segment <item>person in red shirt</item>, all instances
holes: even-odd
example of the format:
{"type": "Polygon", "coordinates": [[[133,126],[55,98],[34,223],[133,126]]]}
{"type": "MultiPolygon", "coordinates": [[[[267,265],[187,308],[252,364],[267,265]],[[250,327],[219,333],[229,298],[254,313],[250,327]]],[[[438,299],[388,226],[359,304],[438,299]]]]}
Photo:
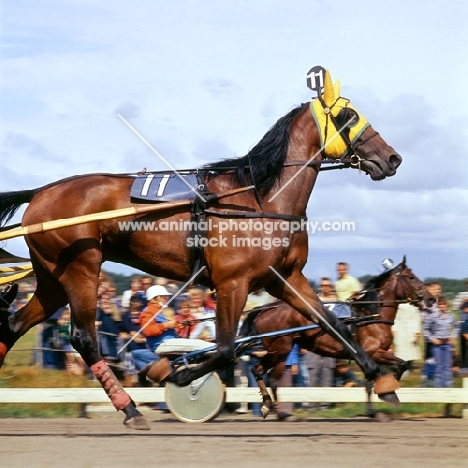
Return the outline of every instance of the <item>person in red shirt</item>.
{"type": "Polygon", "coordinates": [[[165,287],[158,285],[153,285],[146,292],[148,302],[148,306],[142,313],[140,317],[140,323],[142,332],[146,337],[149,348],[154,352],[161,342],[167,339],[177,337],[176,327],[177,325],[175,319],[169,320],[164,313],[170,294],[165,287]]]}

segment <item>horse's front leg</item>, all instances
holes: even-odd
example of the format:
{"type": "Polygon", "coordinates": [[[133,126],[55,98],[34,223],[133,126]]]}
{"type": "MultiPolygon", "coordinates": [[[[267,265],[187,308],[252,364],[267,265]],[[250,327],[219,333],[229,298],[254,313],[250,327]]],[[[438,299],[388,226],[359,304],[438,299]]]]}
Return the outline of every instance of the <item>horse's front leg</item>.
{"type": "Polygon", "coordinates": [[[214,355],[204,362],[196,366],[189,367],[179,370],[175,370],[171,368],[168,359],[163,359],[155,364],[148,374],[148,377],[155,381],[168,381],[180,386],[185,386],[210,372],[225,368],[234,361],[235,340],[239,319],[246,302],[248,290],[246,282],[231,281],[217,287],[216,332],[217,351],[214,355]]]}
{"type": "Polygon", "coordinates": [[[325,308],[309,285],[306,279],[300,271],[295,270],[283,280],[279,280],[268,288],[268,292],[280,297],[307,318],[320,325],[322,329],[343,345],[345,349],[362,370],[367,380],[375,381],[374,392],[383,400],[394,405],[399,401],[394,391],[400,387],[392,374],[381,375],[379,367],[364,351],[354,339],[346,326],[335,315],[325,308]]]}
{"type": "Polygon", "coordinates": [[[409,367],[406,361],[396,356],[391,352],[383,349],[378,349],[373,356],[374,360],[381,365],[396,366],[397,370],[394,375],[396,380],[399,381],[404,373],[409,367]]]}
{"type": "Polygon", "coordinates": [[[252,372],[259,388],[262,399],[262,403],[261,410],[263,418],[264,420],[271,410],[272,406],[272,399],[268,391],[265,383],[263,377],[265,373],[264,369],[266,369],[261,360],[258,364],[252,367],[252,372]]]}

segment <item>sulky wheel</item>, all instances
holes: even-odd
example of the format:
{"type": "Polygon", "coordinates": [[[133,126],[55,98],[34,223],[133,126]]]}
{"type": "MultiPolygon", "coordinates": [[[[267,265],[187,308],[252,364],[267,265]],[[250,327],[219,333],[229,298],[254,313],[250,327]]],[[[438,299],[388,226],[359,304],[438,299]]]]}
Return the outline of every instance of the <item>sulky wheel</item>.
{"type": "Polygon", "coordinates": [[[166,383],[165,392],[165,398],[167,406],[173,415],[182,422],[191,423],[199,423],[209,421],[215,418],[219,413],[225,400],[225,387],[219,376],[215,371],[195,380],[187,386],[180,387],[172,383],[166,383]]]}

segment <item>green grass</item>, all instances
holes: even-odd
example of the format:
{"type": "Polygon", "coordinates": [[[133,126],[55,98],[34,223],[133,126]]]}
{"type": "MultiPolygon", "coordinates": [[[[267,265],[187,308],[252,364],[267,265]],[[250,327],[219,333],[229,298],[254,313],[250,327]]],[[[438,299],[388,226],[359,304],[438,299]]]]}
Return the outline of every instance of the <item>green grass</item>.
{"type": "MultiPolygon", "coordinates": [[[[88,387],[92,385],[86,377],[73,375],[64,371],[52,370],[44,370],[40,366],[32,364],[34,352],[30,349],[36,346],[37,331],[35,327],[22,337],[21,337],[6,357],[5,363],[0,372],[0,388],[71,388],[88,387]],[[24,351],[14,351],[20,349],[28,349],[24,351]]],[[[0,404],[0,418],[61,417],[79,417],[81,410],[81,404],[64,404],[60,403],[50,404],[46,403],[28,404],[12,404],[0,404]]]]}
{"type": "MultiPolygon", "coordinates": [[[[50,370],[45,370],[35,366],[22,367],[4,366],[0,375],[0,388],[72,388],[89,387],[90,385],[86,377],[73,375],[64,371],[50,370]]],[[[82,405],[78,404],[58,403],[51,404],[47,403],[23,404],[10,403],[8,404],[0,404],[0,418],[20,417],[78,417],[80,413],[82,405]]]]}
{"type": "MultiPolygon", "coordinates": [[[[414,403],[405,403],[397,408],[384,403],[378,403],[373,405],[375,410],[390,416],[395,419],[412,418],[427,418],[440,417],[444,416],[446,408],[446,404],[432,404],[426,403],[422,404],[414,403]]],[[[309,411],[299,409],[294,411],[295,415],[301,417],[305,416],[310,417],[337,419],[353,418],[365,416],[365,403],[337,403],[333,408],[325,410],[309,411]]],[[[462,417],[463,404],[453,404],[450,408],[450,415],[454,417],[462,417]]]]}
{"type": "MultiPolygon", "coordinates": [[[[422,418],[431,417],[442,417],[445,413],[447,405],[435,403],[405,403],[398,407],[394,407],[384,403],[378,403],[373,405],[375,410],[381,412],[398,419],[412,417],[422,418]]],[[[307,411],[308,417],[327,418],[351,418],[365,415],[365,403],[336,403],[333,408],[325,410],[307,411]]],[[[422,362],[420,366],[415,368],[409,375],[404,377],[400,382],[400,387],[414,388],[421,387],[422,382],[421,377],[421,372],[422,362]]],[[[462,417],[463,404],[454,404],[450,405],[450,416],[458,417],[462,417]]],[[[362,379],[363,375],[355,363],[351,363],[350,367],[356,375],[358,379],[362,379]]],[[[454,388],[462,388],[462,378],[457,376],[454,379],[454,388]]],[[[296,410],[297,416],[305,416],[306,414],[304,410],[296,410]]]]}
{"type": "MultiPolygon", "coordinates": [[[[33,362],[33,351],[28,351],[37,345],[36,341],[37,339],[37,327],[33,327],[23,336],[19,339],[12,349],[7,355],[5,361],[5,366],[18,367],[25,367],[30,366],[33,362]],[[27,351],[19,351],[22,349],[28,349],[27,351]]],[[[0,377],[1,379],[1,372],[0,377]]]]}

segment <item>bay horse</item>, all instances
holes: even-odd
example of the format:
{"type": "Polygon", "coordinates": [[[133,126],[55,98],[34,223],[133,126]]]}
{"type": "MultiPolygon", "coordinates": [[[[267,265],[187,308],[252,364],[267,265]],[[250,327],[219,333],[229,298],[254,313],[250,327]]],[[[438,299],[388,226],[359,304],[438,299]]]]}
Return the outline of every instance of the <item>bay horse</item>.
{"type": "MultiPolygon", "coordinates": [[[[379,365],[396,366],[395,379],[399,381],[404,371],[408,369],[406,361],[395,356],[389,349],[393,341],[392,326],[400,303],[416,304],[420,309],[430,307],[435,300],[427,291],[423,282],[418,279],[406,264],[406,256],[397,266],[369,279],[364,285],[362,291],[354,294],[350,301],[353,318],[346,319],[354,330],[355,339],[365,352],[379,365]]],[[[301,349],[306,349],[322,356],[340,359],[351,359],[352,357],[344,346],[322,328],[314,328],[309,330],[292,334],[262,339],[263,348],[267,352],[253,369],[263,400],[262,411],[264,419],[268,414],[273,403],[264,383],[263,377],[267,371],[271,369],[269,380],[274,400],[277,401],[277,382],[283,374],[286,359],[296,342],[301,349]]],[[[255,335],[311,325],[312,323],[286,303],[278,301],[250,311],[242,325],[239,333],[241,337],[255,335]]],[[[371,402],[372,383],[366,380],[366,389],[368,397],[366,408],[366,414],[373,417],[376,415],[371,402]]]]}
{"type": "MultiPolygon", "coordinates": [[[[348,331],[321,303],[302,273],[308,254],[308,234],[306,229],[289,229],[290,223],[305,221],[307,204],[315,183],[320,164],[327,158],[340,158],[345,165],[358,168],[377,181],[394,175],[402,159],[340,94],[338,82],[333,83],[327,71],[322,95],[317,95],[321,105],[312,112],[314,101],[299,106],[283,116],[245,156],[213,163],[204,167],[206,186],[211,193],[220,194],[238,187],[253,185],[256,189],[210,203],[204,215],[215,222],[205,234],[204,267],[196,282],[217,289],[217,352],[204,363],[175,372],[162,358],[161,378],[182,386],[233,361],[237,326],[249,292],[263,288],[289,304],[310,320],[316,321],[346,346],[369,380],[376,379],[374,391],[384,399],[394,391],[396,384],[380,373],[378,365],[365,354],[348,331]],[[321,107],[325,121],[325,133],[315,119],[321,107]],[[344,142],[344,149],[335,149],[327,135],[344,142]],[[239,223],[239,217],[254,219],[253,228],[239,223]],[[227,231],[220,228],[222,220],[230,226],[227,231]],[[239,231],[244,241],[239,248],[239,231]]],[[[113,218],[25,236],[37,280],[37,288],[29,303],[0,325],[0,365],[16,341],[33,326],[47,319],[59,308],[69,303],[71,311],[71,344],[79,352],[110,398],[115,408],[125,413],[124,425],[137,429],[149,429],[148,424],[99,353],[94,326],[100,268],[104,261],[122,263],[151,274],[183,282],[192,277],[190,232],[182,230],[121,230],[121,223],[113,218]]],[[[0,194],[0,223],[7,223],[21,204],[29,203],[22,218],[22,226],[135,206],[128,195],[136,175],[92,174],[68,178],[39,188],[0,194]]],[[[160,222],[191,222],[191,207],[179,206],[163,212],[125,217],[121,221],[160,222]]]]}

